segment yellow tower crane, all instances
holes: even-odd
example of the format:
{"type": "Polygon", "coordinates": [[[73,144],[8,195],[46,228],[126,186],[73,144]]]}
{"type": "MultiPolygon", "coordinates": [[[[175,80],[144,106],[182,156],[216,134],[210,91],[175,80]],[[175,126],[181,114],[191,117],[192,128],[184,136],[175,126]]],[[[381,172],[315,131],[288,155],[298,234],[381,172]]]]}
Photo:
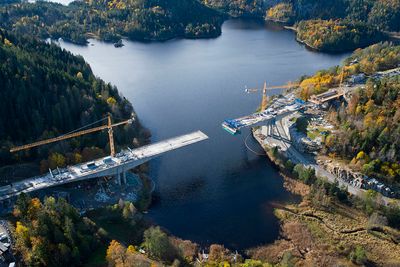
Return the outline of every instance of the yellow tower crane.
{"type": "Polygon", "coordinates": [[[253,93],[258,92],[261,90],[262,90],[262,94],[261,111],[260,109],[261,112],[265,110],[267,106],[268,102],[268,97],[267,92],[268,90],[279,89],[290,89],[295,87],[299,85],[300,84],[297,84],[289,82],[288,84],[284,85],[275,86],[267,87],[267,84],[265,80],[263,89],[257,88],[250,88],[245,87],[245,92],[248,93],[253,93]]]}
{"type": "Polygon", "coordinates": [[[9,152],[16,152],[24,150],[43,145],[60,141],[72,138],[91,133],[108,129],[109,140],[111,156],[115,156],[115,151],[113,133],[113,129],[114,127],[126,124],[131,124],[134,120],[132,116],[132,118],[118,123],[112,124],[112,119],[110,114],[108,114],[107,119],[107,124],[100,126],[80,131],[74,132],[53,138],[47,139],[24,145],[11,148],[9,152]]]}

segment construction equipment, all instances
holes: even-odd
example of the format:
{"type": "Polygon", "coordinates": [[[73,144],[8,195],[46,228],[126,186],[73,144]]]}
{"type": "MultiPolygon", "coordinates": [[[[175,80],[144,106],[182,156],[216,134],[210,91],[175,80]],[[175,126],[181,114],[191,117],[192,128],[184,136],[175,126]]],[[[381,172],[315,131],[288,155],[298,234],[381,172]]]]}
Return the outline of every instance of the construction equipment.
{"type": "Polygon", "coordinates": [[[343,94],[344,92],[343,84],[344,74],[344,67],[343,65],[340,76],[339,91],[340,89],[343,94]]]}
{"type": "MultiPolygon", "coordinates": [[[[118,123],[112,124],[112,119],[109,113],[107,116],[107,124],[100,126],[80,131],[74,132],[74,131],[70,133],[53,138],[48,139],[16,147],[11,148],[9,152],[15,152],[24,150],[43,145],[56,142],[83,135],[95,132],[105,130],[103,129],[108,129],[111,157],[115,157],[115,151],[113,133],[113,128],[121,125],[130,124],[134,121],[134,118],[129,119],[118,123]]],[[[79,129],[85,128],[85,126],[79,129]]],[[[101,121],[105,119],[99,120],[101,121]]]]}
{"type": "Polygon", "coordinates": [[[247,86],[245,86],[245,92],[248,93],[254,93],[264,89],[268,90],[279,89],[290,89],[299,86],[299,84],[295,83],[289,82],[285,85],[283,85],[267,87],[266,86],[266,82],[264,82],[264,87],[266,87],[267,88],[247,88],[247,86]]]}
{"type": "Polygon", "coordinates": [[[337,88],[334,88],[320,94],[311,96],[308,101],[315,104],[320,105],[326,102],[330,101],[334,99],[339,99],[340,97],[344,97],[346,93],[344,86],[343,88],[344,72],[344,67],[343,67],[340,74],[339,84],[337,88]]]}
{"type": "Polygon", "coordinates": [[[265,80],[263,89],[257,88],[250,88],[250,89],[245,86],[245,92],[248,93],[253,93],[258,92],[262,90],[262,94],[261,111],[260,109],[261,112],[265,110],[267,106],[268,102],[268,98],[267,93],[268,90],[279,89],[288,89],[293,88],[299,85],[300,84],[297,84],[289,82],[288,84],[284,85],[267,87],[266,81],[265,80]]]}

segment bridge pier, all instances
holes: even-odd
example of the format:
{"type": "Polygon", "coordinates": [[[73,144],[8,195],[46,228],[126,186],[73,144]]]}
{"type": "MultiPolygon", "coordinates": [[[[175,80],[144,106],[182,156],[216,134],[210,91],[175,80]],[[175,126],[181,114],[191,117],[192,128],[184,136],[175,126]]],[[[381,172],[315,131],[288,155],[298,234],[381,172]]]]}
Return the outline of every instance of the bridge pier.
{"type": "Polygon", "coordinates": [[[126,176],[126,171],[121,171],[123,172],[119,172],[113,177],[116,179],[116,183],[119,185],[123,185],[127,183],[126,176]]]}
{"type": "Polygon", "coordinates": [[[70,167],[65,170],[65,174],[62,178],[59,173],[52,172],[30,178],[0,187],[0,211],[2,210],[1,205],[6,205],[3,200],[12,198],[22,193],[28,193],[53,186],[103,177],[109,177],[111,183],[121,184],[122,182],[126,183],[126,171],[134,168],[166,152],[181,148],[207,139],[209,137],[200,131],[196,131],[191,133],[168,139],[138,148],[134,149],[123,150],[114,157],[106,157],[97,159],[95,163],[91,162],[87,162],[70,167]]]}
{"type": "Polygon", "coordinates": [[[126,175],[126,171],[124,171],[120,174],[121,176],[121,180],[122,184],[126,185],[127,184],[126,175]]]}
{"type": "Polygon", "coordinates": [[[7,210],[12,206],[13,202],[13,201],[10,197],[9,199],[5,199],[1,201],[0,202],[0,206],[2,210],[7,210]]]}
{"type": "Polygon", "coordinates": [[[118,173],[114,175],[113,174],[113,178],[115,179],[117,185],[121,185],[121,177],[119,173],[118,173]]]}

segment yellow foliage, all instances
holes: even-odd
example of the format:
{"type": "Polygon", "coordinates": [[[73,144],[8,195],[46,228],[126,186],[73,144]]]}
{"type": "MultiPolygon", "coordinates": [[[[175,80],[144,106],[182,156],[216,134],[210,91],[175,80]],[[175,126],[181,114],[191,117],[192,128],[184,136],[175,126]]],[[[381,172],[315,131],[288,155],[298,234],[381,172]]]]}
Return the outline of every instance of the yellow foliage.
{"type": "Polygon", "coordinates": [[[380,169],[382,173],[386,174],[387,176],[392,177],[392,178],[396,176],[396,174],[395,170],[392,169],[386,161],[381,167],[380,169]]]}
{"type": "Polygon", "coordinates": [[[129,245],[127,249],[127,253],[135,253],[136,251],[135,247],[133,245],[129,245]]]}
{"type": "Polygon", "coordinates": [[[109,245],[106,252],[106,258],[110,265],[113,266],[123,266],[126,249],[117,241],[116,240],[112,240],[109,245]]]}
{"type": "Polygon", "coordinates": [[[303,99],[308,99],[309,95],[317,94],[321,93],[331,86],[334,82],[334,78],[335,77],[330,74],[325,74],[317,73],[317,74],[309,78],[303,80],[300,84],[300,86],[302,90],[301,94],[303,99]]]}
{"type": "Polygon", "coordinates": [[[365,156],[365,152],[361,151],[357,154],[356,158],[357,160],[364,159],[366,155],[365,156]]]}
{"type": "Polygon", "coordinates": [[[28,238],[28,228],[23,225],[20,221],[17,221],[15,231],[16,235],[23,238],[28,238]]]}
{"type": "Polygon", "coordinates": [[[29,204],[28,210],[28,214],[30,218],[35,218],[37,214],[42,207],[42,204],[38,198],[32,198],[29,204]]]}
{"type": "Polygon", "coordinates": [[[125,9],[127,7],[125,2],[121,0],[112,0],[108,2],[108,8],[111,9],[125,9]]]}
{"type": "Polygon", "coordinates": [[[15,236],[17,243],[23,246],[30,246],[30,240],[29,229],[25,226],[19,221],[17,221],[15,231],[15,236]]]}
{"type": "Polygon", "coordinates": [[[78,153],[74,153],[74,163],[77,164],[82,162],[82,155],[78,153]]]}
{"type": "Polygon", "coordinates": [[[113,105],[117,103],[118,102],[114,99],[116,98],[110,97],[108,99],[107,97],[107,102],[109,105],[113,105]]]}
{"type": "Polygon", "coordinates": [[[368,128],[374,125],[375,122],[374,121],[373,115],[370,113],[368,113],[364,118],[364,128],[368,128]]]}
{"type": "Polygon", "coordinates": [[[290,17],[292,15],[293,11],[292,5],[287,3],[279,3],[268,10],[266,14],[267,16],[267,18],[280,21],[287,21],[290,17]]]}
{"type": "Polygon", "coordinates": [[[383,126],[385,123],[385,117],[383,115],[379,115],[376,122],[377,126],[383,126]]]}
{"type": "Polygon", "coordinates": [[[4,38],[4,44],[7,46],[12,46],[12,43],[6,38],[4,38]]]}
{"type": "Polygon", "coordinates": [[[37,209],[41,208],[41,204],[42,205],[39,199],[38,198],[35,198],[31,199],[30,203],[30,207],[34,208],[32,209],[37,209]]]}
{"type": "Polygon", "coordinates": [[[362,113],[363,109],[361,105],[357,105],[356,111],[356,115],[360,115],[358,114],[362,113]]]}
{"type": "Polygon", "coordinates": [[[331,147],[333,146],[335,141],[335,137],[332,135],[328,135],[325,139],[325,144],[327,147],[331,147]]]}
{"type": "Polygon", "coordinates": [[[49,157],[48,162],[49,160],[49,167],[52,169],[54,169],[58,167],[64,167],[66,163],[65,157],[59,153],[55,152],[57,153],[52,153],[49,157]]]}
{"type": "Polygon", "coordinates": [[[368,113],[372,111],[374,106],[374,102],[371,98],[365,105],[365,112],[368,113]]]}

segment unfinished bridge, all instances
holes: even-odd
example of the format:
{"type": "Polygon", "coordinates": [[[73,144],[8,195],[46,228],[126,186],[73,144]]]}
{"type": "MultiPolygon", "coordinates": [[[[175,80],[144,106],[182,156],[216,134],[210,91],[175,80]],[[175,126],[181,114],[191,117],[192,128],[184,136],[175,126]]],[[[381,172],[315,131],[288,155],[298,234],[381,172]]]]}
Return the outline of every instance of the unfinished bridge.
{"type": "Polygon", "coordinates": [[[0,188],[0,202],[14,197],[22,193],[29,193],[38,190],[74,182],[92,179],[101,177],[110,176],[116,177],[118,182],[122,183],[126,182],[125,172],[152,159],[159,156],[164,153],[208,139],[207,135],[200,131],[190,133],[133,149],[127,149],[113,155],[105,157],[92,161],[64,168],[58,168],[54,170],[50,170],[47,174],[30,178],[1,187],[0,188]]]}
{"type": "Polygon", "coordinates": [[[306,103],[304,101],[295,98],[293,93],[283,96],[279,97],[273,100],[270,106],[264,110],[260,112],[234,119],[229,119],[225,120],[222,124],[223,129],[230,133],[234,135],[240,133],[241,128],[253,127],[267,124],[268,123],[273,123],[278,120],[290,114],[300,110],[304,108],[306,103]]]}

